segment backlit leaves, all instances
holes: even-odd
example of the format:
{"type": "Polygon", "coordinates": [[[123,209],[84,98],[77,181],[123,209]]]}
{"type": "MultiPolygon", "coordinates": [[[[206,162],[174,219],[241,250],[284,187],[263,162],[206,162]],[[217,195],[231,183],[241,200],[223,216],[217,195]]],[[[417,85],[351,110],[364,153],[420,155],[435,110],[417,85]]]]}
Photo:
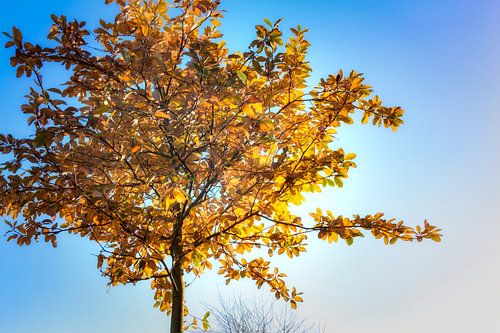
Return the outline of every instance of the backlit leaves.
{"type": "MultiPolygon", "coordinates": [[[[29,44],[16,27],[6,35],[9,39],[6,46],[16,48],[10,62],[20,76],[33,76],[35,81],[22,108],[34,133],[26,139],[0,134],[0,150],[5,156],[0,177],[0,214],[6,217],[10,230],[8,239],[24,246],[41,239],[55,245],[59,233],[66,232],[91,239],[102,247],[96,264],[112,285],[150,280],[156,307],[163,311],[171,312],[173,283],[171,272],[174,266],[197,277],[215,266],[228,283],[244,278],[252,279],[258,287],[267,286],[277,298],[284,298],[294,309],[302,299],[299,293],[285,283],[286,274],[272,266],[270,258],[276,255],[295,257],[306,251],[307,234],[313,233],[330,243],[343,240],[350,245],[366,231],[387,243],[428,239],[440,242],[439,230],[427,223],[414,229],[380,214],[347,218],[319,210],[312,214],[313,221],[292,215],[290,205],[302,205],[308,192],[321,192],[324,187],[343,186],[357,156],[332,145],[339,126],[353,123],[356,111],[361,114],[363,122],[396,130],[402,123],[403,109],[384,106],[378,96],[371,97],[372,89],[357,72],[331,74],[310,89],[305,83],[312,72],[306,57],[310,43],[305,39],[306,30],[299,26],[291,29],[289,38],[280,28],[280,20],[256,26],[256,37],[245,52],[230,53],[218,29],[222,15],[215,0],[158,1],[116,0],[122,7],[113,21],[104,21],[91,33],[82,22],[55,15],[48,37],[51,47],[29,44]],[[45,87],[41,73],[47,63],[59,64],[68,71],[70,79],[57,88],[45,87]],[[262,256],[249,255],[256,248],[265,249],[262,256]]],[[[200,321],[206,330],[206,316],[200,321]]]]}

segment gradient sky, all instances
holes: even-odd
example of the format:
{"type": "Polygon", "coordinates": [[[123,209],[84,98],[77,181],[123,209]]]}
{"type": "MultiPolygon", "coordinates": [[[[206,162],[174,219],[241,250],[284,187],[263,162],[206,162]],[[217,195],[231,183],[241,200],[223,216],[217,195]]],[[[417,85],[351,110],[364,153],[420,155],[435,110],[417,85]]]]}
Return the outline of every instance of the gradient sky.
{"type": "MultiPolygon", "coordinates": [[[[351,1],[347,0],[271,0],[222,0],[226,13],[222,28],[231,50],[244,49],[253,36],[253,26],[265,19],[285,18],[284,27],[300,24],[310,29],[312,82],[340,69],[364,72],[366,80],[388,105],[402,105],[406,110],[405,123],[396,134],[385,129],[356,125],[341,128],[337,143],[347,151],[357,153],[358,169],[352,170],[344,188],[309,197],[309,203],[295,209],[304,216],[317,205],[341,214],[385,212],[413,224],[426,218],[443,229],[443,243],[398,244],[390,247],[369,238],[355,241],[353,246],[324,244],[311,237],[309,251],[300,258],[289,261],[284,258],[277,262],[288,275],[290,284],[305,292],[304,299],[297,312],[298,316],[322,325],[327,333],[500,332],[500,175],[500,64],[500,2],[492,0],[351,1]]],[[[147,284],[109,289],[95,267],[97,247],[85,239],[62,237],[56,250],[44,243],[21,248],[2,237],[0,241],[0,333],[168,332],[168,317],[152,307],[152,294],[147,284]]],[[[0,30],[8,31],[13,24],[22,29],[26,40],[42,42],[50,26],[50,12],[86,20],[93,26],[99,17],[111,17],[114,9],[100,0],[42,1],[1,1],[0,30]]],[[[2,103],[0,133],[29,134],[19,108],[30,80],[17,80],[8,60],[12,50],[0,49],[0,99],[2,103]]],[[[259,295],[250,281],[225,286],[221,277],[208,273],[188,287],[186,296],[189,308],[200,315],[204,303],[216,304],[217,295],[259,295]]],[[[8,228],[0,225],[2,235],[8,228]]]]}

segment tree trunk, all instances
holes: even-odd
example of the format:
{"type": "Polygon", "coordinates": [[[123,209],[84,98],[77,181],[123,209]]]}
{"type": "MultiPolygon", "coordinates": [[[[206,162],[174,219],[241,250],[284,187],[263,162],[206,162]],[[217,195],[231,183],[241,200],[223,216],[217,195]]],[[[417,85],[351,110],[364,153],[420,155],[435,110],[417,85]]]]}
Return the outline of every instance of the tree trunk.
{"type": "Polygon", "coordinates": [[[171,272],[173,281],[172,304],[172,311],[171,318],[170,333],[182,333],[184,324],[184,290],[183,271],[180,263],[175,263],[173,267],[171,272]]]}
{"type": "Polygon", "coordinates": [[[174,227],[174,232],[171,245],[172,267],[171,271],[172,289],[172,311],[171,318],[170,333],[183,333],[184,319],[184,288],[183,271],[181,262],[181,258],[183,249],[182,242],[182,226],[183,222],[181,208],[178,204],[174,209],[179,212],[174,227]]]}

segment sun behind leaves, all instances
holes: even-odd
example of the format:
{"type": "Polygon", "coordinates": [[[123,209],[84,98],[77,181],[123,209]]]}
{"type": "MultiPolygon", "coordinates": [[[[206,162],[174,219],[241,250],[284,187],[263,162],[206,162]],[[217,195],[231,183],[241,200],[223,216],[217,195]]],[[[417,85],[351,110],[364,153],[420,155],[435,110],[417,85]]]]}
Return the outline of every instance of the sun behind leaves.
{"type": "Polygon", "coordinates": [[[321,192],[322,187],[342,186],[356,156],[332,145],[338,126],[353,123],[352,113],[362,112],[362,121],[396,130],[402,123],[403,110],[399,107],[385,107],[358,72],[330,75],[311,88],[306,85],[311,69],[306,58],[309,43],[305,38],[306,28],[294,27],[285,41],[278,21],[256,26],[256,38],[245,52],[229,53],[218,27],[222,16],[216,0],[178,0],[170,3],[162,0],[117,0],[121,10],[112,22],[100,21],[100,27],[91,32],[85,29],[85,23],[52,15],[54,23],[47,37],[52,48],[24,42],[20,30],[13,28],[6,46],[16,49],[10,63],[17,68],[17,76],[34,77],[35,82],[22,109],[35,133],[27,139],[0,134],[0,150],[7,158],[0,177],[0,214],[8,217],[9,239],[23,246],[41,238],[56,245],[56,236],[65,231],[97,242],[101,248],[97,266],[113,285],[149,280],[155,292],[156,306],[172,315],[171,332],[182,332],[184,324],[184,273],[200,275],[215,264],[227,282],[249,277],[260,287],[265,285],[279,298],[286,299],[294,309],[302,299],[300,293],[286,285],[283,272],[271,267],[269,258],[249,256],[254,248],[268,248],[268,255],[285,254],[292,258],[304,252],[307,235],[312,233],[329,242],[343,239],[349,244],[365,230],[388,243],[425,239],[440,240],[439,230],[427,223],[415,229],[380,214],[347,218],[317,209],[312,220],[293,215],[289,206],[303,204],[305,192],[321,192]],[[59,87],[45,87],[42,78],[43,65],[52,62],[62,65],[71,77],[59,87]]]}

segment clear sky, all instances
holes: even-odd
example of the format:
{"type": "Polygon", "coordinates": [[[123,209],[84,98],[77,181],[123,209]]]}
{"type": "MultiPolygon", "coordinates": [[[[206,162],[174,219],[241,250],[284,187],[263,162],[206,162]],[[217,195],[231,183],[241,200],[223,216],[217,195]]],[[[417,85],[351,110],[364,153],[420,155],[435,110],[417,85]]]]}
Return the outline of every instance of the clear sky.
{"type": "MultiPolygon", "coordinates": [[[[366,79],[387,104],[399,104],[407,110],[404,126],[396,133],[383,129],[357,125],[342,128],[337,141],[346,151],[357,152],[358,169],[352,171],[342,190],[328,191],[310,198],[310,203],[295,209],[305,215],[317,205],[341,214],[384,212],[412,223],[419,223],[426,218],[443,229],[443,243],[400,244],[390,247],[369,238],[355,241],[353,246],[323,244],[311,238],[309,251],[300,258],[278,262],[288,274],[290,284],[305,292],[304,303],[299,306],[298,315],[324,326],[327,333],[500,332],[499,300],[500,296],[500,130],[500,2],[493,0],[438,0],[403,1],[397,0],[312,0],[306,1],[286,0],[221,0],[226,12],[222,27],[231,50],[243,49],[252,38],[254,25],[266,18],[274,20],[283,16],[285,27],[300,24],[310,29],[312,82],[340,69],[364,72],[366,79]]],[[[21,248],[0,237],[0,333],[167,332],[168,318],[153,307],[152,294],[147,285],[107,289],[106,282],[95,269],[97,248],[87,240],[62,237],[56,250],[44,243],[21,248]]],[[[112,17],[113,9],[99,0],[57,0],[43,1],[25,0],[0,2],[0,30],[7,31],[13,24],[21,28],[27,40],[42,42],[50,26],[49,13],[64,14],[95,24],[99,16],[112,17]]],[[[8,62],[11,50],[0,49],[0,97],[2,101],[0,133],[29,134],[19,108],[30,81],[17,79],[8,62]]],[[[216,304],[216,295],[253,295],[259,292],[248,282],[226,286],[221,278],[210,272],[187,288],[188,307],[202,314],[203,303],[216,304]]],[[[0,234],[8,230],[2,224],[0,234]]]]}

